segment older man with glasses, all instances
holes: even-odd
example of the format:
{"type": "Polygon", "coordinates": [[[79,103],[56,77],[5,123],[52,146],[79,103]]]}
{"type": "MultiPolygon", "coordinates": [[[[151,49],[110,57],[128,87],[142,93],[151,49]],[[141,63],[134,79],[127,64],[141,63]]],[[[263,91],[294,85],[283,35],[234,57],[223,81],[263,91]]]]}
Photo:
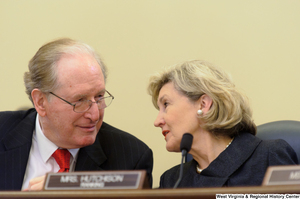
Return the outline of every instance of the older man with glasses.
{"type": "Polygon", "coordinates": [[[114,99],[113,95],[106,90],[105,84],[107,76],[106,68],[97,53],[87,44],[67,38],[63,38],[48,43],[41,47],[29,63],[29,72],[25,72],[24,79],[27,93],[35,108],[24,111],[9,111],[0,113],[0,190],[41,190],[43,185],[46,173],[51,172],[86,171],[109,170],[146,170],[150,185],[152,185],[152,177],[153,157],[151,149],[144,143],[135,137],[108,124],[103,122],[104,110],[114,99]]]}

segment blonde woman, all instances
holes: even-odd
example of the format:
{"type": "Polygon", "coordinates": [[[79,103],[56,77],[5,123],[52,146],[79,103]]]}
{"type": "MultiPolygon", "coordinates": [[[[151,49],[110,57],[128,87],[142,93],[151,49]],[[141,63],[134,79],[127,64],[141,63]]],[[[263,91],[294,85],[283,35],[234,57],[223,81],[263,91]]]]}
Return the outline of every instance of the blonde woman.
{"type": "MultiPolygon", "coordinates": [[[[152,96],[152,101],[154,105],[159,111],[157,118],[155,119],[154,126],[162,128],[162,134],[166,141],[166,149],[170,152],[180,152],[180,144],[183,134],[187,132],[192,134],[194,138],[191,149],[189,153],[193,156],[193,160],[185,163],[183,168],[184,174],[181,182],[178,187],[209,187],[261,185],[267,167],[273,165],[290,165],[298,163],[296,155],[292,148],[284,140],[263,141],[256,137],[256,126],[252,118],[252,112],[247,97],[238,91],[228,74],[213,65],[203,61],[194,60],[182,63],[171,67],[164,70],[160,73],[151,77],[148,89],[149,94],[152,96]]],[[[160,182],[160,188],[170,188],[174,186],[179,175],[180,166],[178,165],[166,171],[161,177],[160,182]]]]}

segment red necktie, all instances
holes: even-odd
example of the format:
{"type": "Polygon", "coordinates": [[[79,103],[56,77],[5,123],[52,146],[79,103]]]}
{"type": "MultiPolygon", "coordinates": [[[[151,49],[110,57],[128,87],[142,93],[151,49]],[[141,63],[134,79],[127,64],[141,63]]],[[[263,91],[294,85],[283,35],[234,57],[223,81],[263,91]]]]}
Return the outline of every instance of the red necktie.
{"type": "Polygon", "coordinates": [[[60,168],[61,169],[57,172],[69,172],[70,164],[70,152],[66,149],[57,149],[52,155],[52,157],[54,157],[56,161],[60,168]]]}

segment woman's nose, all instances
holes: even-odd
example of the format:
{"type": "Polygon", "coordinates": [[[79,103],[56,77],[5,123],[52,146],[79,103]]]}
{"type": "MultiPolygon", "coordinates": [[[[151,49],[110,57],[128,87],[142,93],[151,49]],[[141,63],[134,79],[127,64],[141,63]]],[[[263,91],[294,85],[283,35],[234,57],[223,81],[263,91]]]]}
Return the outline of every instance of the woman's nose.
{"type": "Polygon", "coordinates": [[[164,120],[161,113],[160,112],[154,122],[154,126],[156,127],[160,127],[165,124],[164,120]]]}

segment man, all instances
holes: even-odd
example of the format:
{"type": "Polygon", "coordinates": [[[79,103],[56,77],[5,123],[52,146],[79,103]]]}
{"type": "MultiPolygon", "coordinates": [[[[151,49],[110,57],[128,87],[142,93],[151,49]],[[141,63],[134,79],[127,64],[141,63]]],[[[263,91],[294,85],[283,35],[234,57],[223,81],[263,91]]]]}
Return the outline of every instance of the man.
{"type": "Polygon", "coordinates": [[[56,151],[64,151],[67,157],[67,167],[65,171],[130,170],[135,169],[146,170],[150,185],[152,185],[152,176],[153,158],[151,149],[141,141],[129,134],[111,126],[103,121],[104,109],[113,101],[113,96],[106,90],[105,85],[107,75],[106,68],[95,51],[89,46],[83,43],[66,38],[53,41],[41,47],[29,63],[29,72],[25,72],[24,79],[27,93],[35,108],[27,111],[0,112],[0,190],[42,190],[46,172],[56,172],[64,170],[55,156],[56,151]]]}

